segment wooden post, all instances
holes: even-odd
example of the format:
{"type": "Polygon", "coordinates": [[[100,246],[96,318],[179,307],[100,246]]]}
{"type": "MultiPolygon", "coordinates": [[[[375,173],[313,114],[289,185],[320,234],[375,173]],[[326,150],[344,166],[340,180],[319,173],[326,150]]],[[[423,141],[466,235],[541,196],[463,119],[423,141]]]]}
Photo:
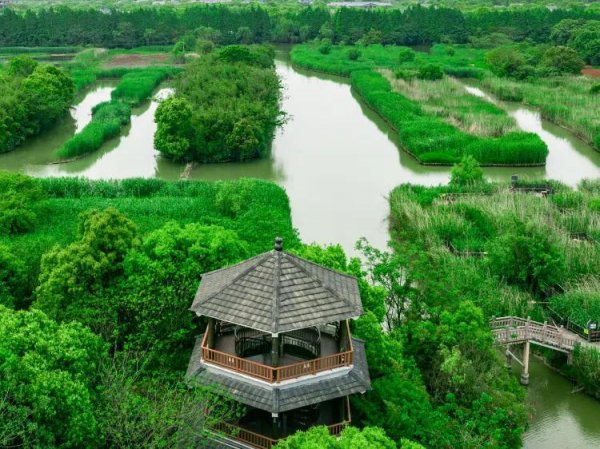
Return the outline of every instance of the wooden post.
{"type": "Polygon", "coordinates": [[[279,364],[279,334],[272,334],[272,338],[271,359],[271,365],[276,368],[279,364]]]}
{"type": "Polygon", "coordinates": [[[208,318],[207,337],[207,344],[208,348],[213,349],[214,349],[215,331],[215,319],[213,318],[208,318]]]}
{"type": "Polygon", "coordinates": [[[273,439],[278,439],[279,437],[279,423],[278,414],[274,413],[276,414],[272,414],[272,423],[273,439]]]}
{"type": "Polygon", "coordinates": [[[510,345],[511,344],[507,345],[507,349],[505,354],[506,356],[507,368],[509,373],[512,373],[512,356],[510,352],[510,345]]]}
{"type": "Polygon", "coordinates": [[[529,340],[526,340],[524,344],[523,355],[523,371],[522,371],[520,380],[521,384],[527,386],[529,383],[529,374],[528,370],[529,366],[529,360],[530,344],[529,340]]]}

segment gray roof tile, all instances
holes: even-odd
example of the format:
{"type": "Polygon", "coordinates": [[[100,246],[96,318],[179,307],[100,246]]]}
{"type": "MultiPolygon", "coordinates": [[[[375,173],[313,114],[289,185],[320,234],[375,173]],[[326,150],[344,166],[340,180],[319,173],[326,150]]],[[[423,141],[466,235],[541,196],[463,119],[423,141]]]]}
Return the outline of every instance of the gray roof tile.
{"type": "Polygon", "coordinates": [[[232,266],[204,274],[193,303],[190,309],[199,315],[203,315],[239,325],[272,333],[285,332],[357,316],[363,314],[357,282],[354,277],[331,270],[291,254],[281,251],[272,250],[232,266]]]}

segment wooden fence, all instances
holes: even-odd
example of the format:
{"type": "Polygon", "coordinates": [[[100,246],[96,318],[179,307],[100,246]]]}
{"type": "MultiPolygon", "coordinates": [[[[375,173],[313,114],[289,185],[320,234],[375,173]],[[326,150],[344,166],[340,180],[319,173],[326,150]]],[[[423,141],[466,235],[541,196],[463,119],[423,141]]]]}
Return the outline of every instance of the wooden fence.
{"type": "Polygon", "coordinates": [[[579,338],[561,327],[545,323],[541,323],[518,317],[509,317],[493,318],[490,322],[490,326],[497,342],[502,343],[517,343],[529,341],[570,353],[579,342],[579,338]]]}
{"type": "MultiPolygon", "coordinates": [[[[202,360],[215,365],[271,383],[275,383],[307,375],[314,375],[321,372],[347,366],[351,366],[353,362],[353,352],[352,339],[350,338],[349,350],[331,355],[304,361],[289,365],[274,367],[266,365],[242,358],[232,354],[222,352],[212,349],[207,346],[207,332],[204,336],[201,346],[202,360]]],[[[346,330],[350,336],[349,326],[346,330]]]]}

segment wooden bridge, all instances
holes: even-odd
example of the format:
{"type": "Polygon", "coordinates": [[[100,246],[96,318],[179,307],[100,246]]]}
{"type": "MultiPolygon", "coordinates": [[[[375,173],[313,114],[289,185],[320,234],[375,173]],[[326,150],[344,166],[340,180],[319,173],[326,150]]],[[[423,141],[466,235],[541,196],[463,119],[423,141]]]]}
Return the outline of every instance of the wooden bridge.
{"type": "Polygon", "coordinates": [[[572,331],[566,329],[562,326],[557,326],[546,322],[542,323],[518,317],[508,316],[509,317],[493,318],[489,322],[496,341],[499,344],[507,346],[506,354],[509,370],[513,359],[523,366],[523,370],[521,376],[521,383],[526,386],[529,382],[529,355],[531,343],[544,347],[566,353],[570,362],[572,352],[578,344],[586,345],[591,344],[572,331]],[[523,344],[523,358],[522,362],[511,350],[511,345],[523,344]]]}

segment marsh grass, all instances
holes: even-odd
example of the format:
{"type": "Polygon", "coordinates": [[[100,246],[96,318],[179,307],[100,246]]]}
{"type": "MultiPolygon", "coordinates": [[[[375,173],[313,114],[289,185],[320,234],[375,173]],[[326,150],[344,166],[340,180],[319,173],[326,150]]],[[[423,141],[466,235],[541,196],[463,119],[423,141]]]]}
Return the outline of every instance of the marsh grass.
{"type": "Polygon", "coordinates": [[[394,91],[398,92],[419,104],[425,112],[436,116],[470,134],[486,137],[498,137],[510,132],[518,131],[515,120],[503,110],[487,101],[468,93],[460,82],[453,78],[449,77],[436,81],[413,79],[409,81],[402,79],[396,79],[389,70],[381,71],[391,84],[394,91]]]}
{"type": "Polygon", "coordinates": [[[539,79],[534,82],[521,82],[495,77],[488,77],[481,82],[482,87],[501,99],[507,101],[520,101],[539,108],[543,117],[553,122],[572,130],[578,136],[600,151],[600,100],[590,92],[590,88],[594,84],[594,80],[581,76],[565,76],[545,79],[539,79]]]}
{"type": "MultiPolygon", "coordinates": [[[[470,252],[492,250],[497,243],[497,239],[519,229],[514,223],[527,224],[547,235],[565,257],[564,279],[557,290],[560,294],[552,296],[549,300],[553,309],[583,325],[589,318],[600,319],[600,240],[595,240],[592,236],[600,231],[600,213],[590,210],[587,206],[590,200],[599,197],[593,182],[588,182],[585,189],[575,191],[557,183],[551,183],[557,193],[546,198],[532,193],[513,193],[503,184],[482,184],[480,194],[476,194],[472,189],[464,194],[447,195],[456,190],[451,186],[428,187],[405,185],[397,187],[390,196],[390,219],[392,236],[397,243],[408,245],[418,242],[431,254],[449,259],[447,263],[455,265],[457,270],[470,270],[486,278],[490,275],[486,257],[464,257],[470,252]],[[559,195],[573,199],[567,203],[563,200],[553,201],[553,197],[559,195]]],[[[526,313],[539,313],[541,318],[545,313],[543,309],[532,310],[528,302],[535,301],[527,291],[498,280],[494,287],[497,291],[498,303],[481,305],[494,313],[516,313],[522,316],[526,313]]]]}
{"type": "Polygon", "coordinates": [[[80,132],[67,141],[57,152],[57,156],[62,159],[73,158],[88,153],[92,152],[100,148],[104,142],[120,133],[122,127],[130,122],[131,109],[127,104],[117,101],[101,103],[93,108],[93,114],[91,122],[80,132]]]}

